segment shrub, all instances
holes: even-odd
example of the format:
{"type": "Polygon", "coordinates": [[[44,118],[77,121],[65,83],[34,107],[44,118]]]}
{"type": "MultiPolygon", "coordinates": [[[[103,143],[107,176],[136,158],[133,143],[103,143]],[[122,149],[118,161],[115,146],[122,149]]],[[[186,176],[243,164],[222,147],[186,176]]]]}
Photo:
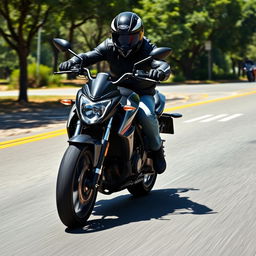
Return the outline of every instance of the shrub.
{"type": "Polygon", "coordinates": [[[172,81],[175,82],[184,82],[186,80],[184,76],[182,75],[184,74],[179,73],[177,74],[175,74],[172,81]]]}
{"type": "MultiPolygon", "coordinates": [[[[39,74],[37,77],[37,65],[34,63],[28,65],[28,87],[31,88],[37,88],[45,86],[48,86],[49,84],[53,85],[59,85],[61,77],[55,76],[53,76],[52,71],[52,69],[47,66],[43,65],[40,65],[39,70],[39,74]]],[[[10,84],[9,88],[13,89],[17,89],[19,85],[19,76],[20,72],[18,68],[12,72],[10,79],[10,84]]]]}

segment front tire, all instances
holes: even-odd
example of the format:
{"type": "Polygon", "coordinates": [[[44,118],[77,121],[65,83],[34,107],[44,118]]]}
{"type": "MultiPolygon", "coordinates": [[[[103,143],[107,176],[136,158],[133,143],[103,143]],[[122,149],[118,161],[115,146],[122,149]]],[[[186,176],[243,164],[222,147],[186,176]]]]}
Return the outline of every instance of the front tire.
{"type": "Polygon", "coordinates": [[[93,178],[93,155],[89,147],[90,146],[78,145],[70,145],[67,149],[63,157],[59,170],[57,181],[56,196],[57,208],[59,216],[64,225],[70,228],[72,228],[80,226],[84,226],[92,211],[94,206],[97,194],[97,189],[90,186],[91,182],[93,178]]]}
{"type": "Polygon", "coordinates": [[[147,195],[152,189],[155,183],[157,176],[157,174],[154,170],[154,173],[150,174],[146,174],[144,175],[144,179],[140,182],[134,185],[132,185],[127,188],[128,190],[132,195],[137,197],[147,195]]]}
{"type": "Polygon", "coordinates": [[[255,79],[253,73],[251,71],[247,71],[247,78],[249,82],[253,82],[255,79]]]}

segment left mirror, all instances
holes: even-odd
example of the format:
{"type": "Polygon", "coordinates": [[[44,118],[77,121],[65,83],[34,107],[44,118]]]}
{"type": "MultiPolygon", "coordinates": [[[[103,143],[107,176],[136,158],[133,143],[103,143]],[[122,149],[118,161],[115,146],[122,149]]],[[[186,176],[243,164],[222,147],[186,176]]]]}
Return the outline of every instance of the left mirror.
{"type": "Polygon", "coordinates": [[[67,41],[63,39],[58,38],[54,38],[53,41],[54,46],[60,51],[63,52],[69,51],[67,50],[71,49],[71,44],[67,41]]]}

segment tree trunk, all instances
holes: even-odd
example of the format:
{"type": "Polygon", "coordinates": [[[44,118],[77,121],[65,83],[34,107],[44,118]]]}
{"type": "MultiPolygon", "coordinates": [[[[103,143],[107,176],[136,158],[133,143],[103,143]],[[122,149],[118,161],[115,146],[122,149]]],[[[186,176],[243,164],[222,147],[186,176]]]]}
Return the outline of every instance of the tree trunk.
{"type": "Polygon", "coordinates": [[[19,84],[20,88],[19,92],[19,96],[18,101],[21,102],[28,102],[27,91],[28,72],[27,69],[27,50],[23,49],[19,50],[18,54],[19,58],[20,71],[19,84]]]}
{"type": "MultiPolygon", "coordinates": [[[[74,35],[74,23],[72,23],[70,28],[69,30],[68,41],[70,42],[71,46],[72,46],[74,35]]],[[[70,80],[75,79],[76,77],[76,75],[71,73],[68,73],[67,75],[67,79],[70,80]]],[[[66,52],[66,58],[67,60],[71,58],[72,57],[73,57],[73,55],[71,56],[69,52],[66,52]]]]}
{"type": "Polygon", "coordinates": [[[232,73],[235,77],[236,73],[236,68],[235,70],[236,64],[236,60],[233,58],[231,58],[232,66],[232,73]]]}
{"type": "Polygon", "coordinates": [[[178,64],[180,64],[181,68],[186,79],[189,80],[193,79],[193,61],[187,60],[183,61],[182,61],[178,64]]]}

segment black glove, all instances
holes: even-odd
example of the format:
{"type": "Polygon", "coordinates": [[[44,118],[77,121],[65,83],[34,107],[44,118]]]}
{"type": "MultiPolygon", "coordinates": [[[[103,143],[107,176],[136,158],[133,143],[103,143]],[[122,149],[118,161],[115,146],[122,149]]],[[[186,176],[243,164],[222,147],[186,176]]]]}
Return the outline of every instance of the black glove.
{"type": "Polygon", "coordinates": [[[73,65],[74,67],[74,63],[70,60],[63,62],[59,65],[59,70],[61,71],[65,71],[70,70],[73,65]]]}
{"type": "Polygon", "coordinates": [[[151,69],[149,72],[149,78],[157,81],[161,81],[165,79],[165,74],[162,70],[156,69],[151,69]]]}

